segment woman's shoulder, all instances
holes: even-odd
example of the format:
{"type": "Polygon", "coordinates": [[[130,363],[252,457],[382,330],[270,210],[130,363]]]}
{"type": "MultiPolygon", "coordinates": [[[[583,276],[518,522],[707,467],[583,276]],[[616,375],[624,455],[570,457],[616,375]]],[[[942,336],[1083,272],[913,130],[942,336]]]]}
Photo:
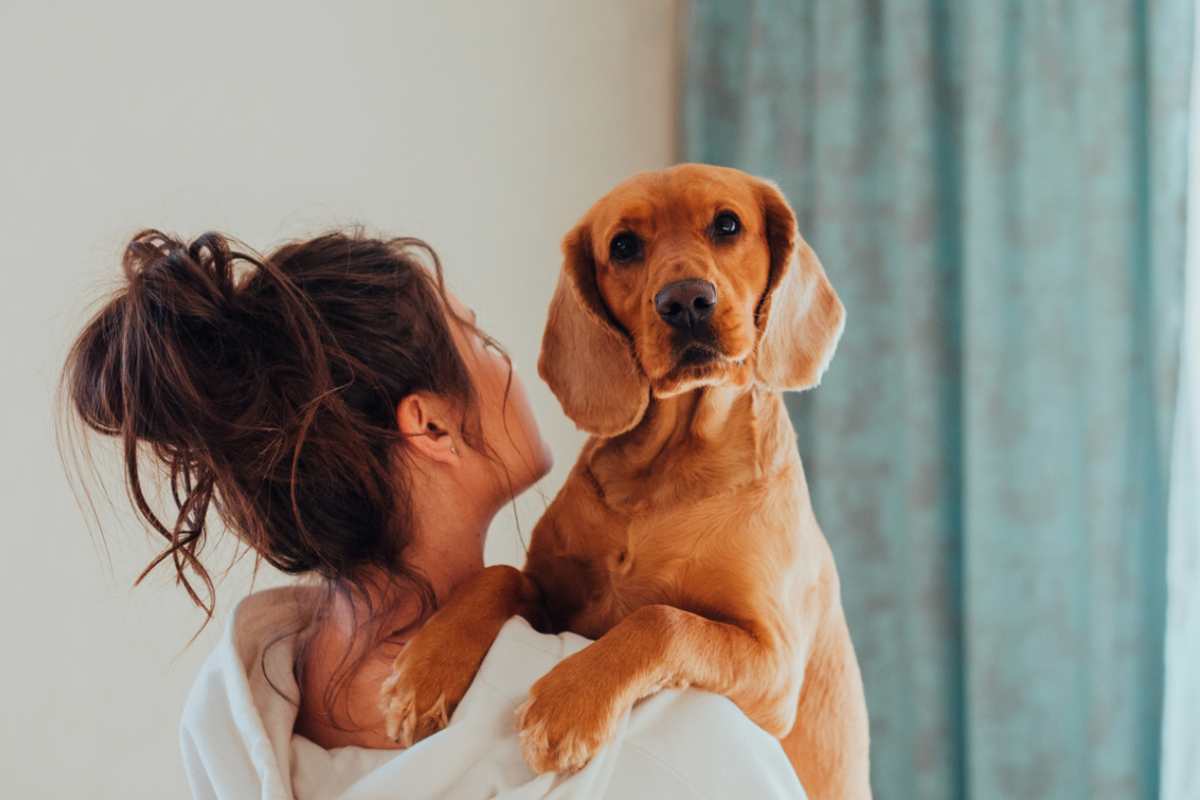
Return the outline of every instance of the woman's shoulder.
{"type": "Polygon", "coordinates": [[[398,749],[399,745],[386,735],[384,718],[380,706],[380,692],[401,646],[387,641],[373,645],[368,653],[356,654],[352,630],[336,624],[317,625],[308,632],[297,661],[300,702],[294,731],[326,749],[353,746],[375,749],[398,749]]]}
{"type": "Polygon", "coordinates": [[[189,707],[202,700],[211,704],[211,693],[217,689],[229,695],[230,701],[239,700],[260,673],[278,685],[282,694],[296,696],[291,660],[294,653],[296,636],[307,624],[306,608],[311,589],[299,586],[283,586],[253,592],[238,602],[225,622],[215,645],[205,659],[191,687],[188,703],[189,707]]]}
{"type": "MultiPolygon", "coordinates": [[[[287,785],[296,774],[326,772],[335,757],[355,762],[341,769],[355,780],[373,772],[372,785],[413,789],[414,796],[492,796],[501,781],[505,788],[527,787],[536,794],[545,781],[529,772],[523,760],[513,711],[526,699],[530,685],[563,659],[591,643],[574,634],[541,635],[518,616],[506,622],[447,729],[408,750],[381,760],[368,752],[395,746],[383,736],[293,749],[294,733],[321,744],[320,735],[295,724],[305,696],[322,692],[319,679],[303,686],[293,675],[295,637],[279,637],[297,624],[296,609],[303,606],[293,594],[273,590],[248,597],[235,611],[225,635],[197,679],[184,721],[184,756],[193,785],[287,785]],[[246,757],[230,758],[231,749],[241,751],[246,757]]],[[[617,738],[580,772],[551,783],[566,786],[561,796],[638,798],[752,796],[766,798],[804,797],[779,743],[752,724],[728,698],[695,690],[666,690],[640,702],[623,722],[617,738]]],[[[361,674],[349,691],[365,715],[375,710],[379,686],[390,668],[390,660],[380,658],[361,674]]]]}
{"type": "Polygon", "coordinates": [[[241,600],[232,612],[215,647],[206,658],[191,685],[180,720],[180,733],[185,768],[194,793],[202,796],[201,787],[216,787],[270,785],[286,780],[280,764],[286,764],[298,692],[291,664],[294,642],[288,633],[295,631],[304,619],[296,615],[304,606],[303,587],[284,587],[258,591],[241,600]]]}

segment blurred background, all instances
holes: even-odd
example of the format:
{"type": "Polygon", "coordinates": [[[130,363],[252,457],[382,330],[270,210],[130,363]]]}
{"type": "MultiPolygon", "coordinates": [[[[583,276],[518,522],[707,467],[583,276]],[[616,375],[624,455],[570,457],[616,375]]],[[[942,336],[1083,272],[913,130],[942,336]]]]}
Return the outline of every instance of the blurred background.
{"type": "Polygon", "coordinates": [[[342,224],[426,238],[441,254],[450,284],[513,355],[558,463],[552,475],[496,522],[487,547],[491,562],[521,563],[522,542],[583,441],[533,371],[562,235],[599,195],[628,174],[689,159],[736,166],[779,181],[850,312],[842,345],[820,390],[789,398],[818,516],[835,553],[870,706],[876,798],[1200,798],[1200,415],[1197,280],[1184,280],[1200,239],[1197,178],[1190,171],[1194,0],[842,0],[652,0],[476,2],[44,3],[0,2],[0,212],[5,284],[0,300],[4,391],[0,491],[9,522],[0,569],[7,703],[0,729],[0,791],[8,797],[185,797],[176,731],[185,690],[241,595],[283,579],[243,559],[219,583],[217,619],[189,646],[202,618],[165,572],[129,588],[158,545],[134,523],[105,447],[93,448],[112,502],[98,495],[96,521],[75,500],[56,447],[54,388],[68,344],[117,275],[120,249],[135,230],[150,225],[188,237],[219,228],[262,250],[342,224]]]}

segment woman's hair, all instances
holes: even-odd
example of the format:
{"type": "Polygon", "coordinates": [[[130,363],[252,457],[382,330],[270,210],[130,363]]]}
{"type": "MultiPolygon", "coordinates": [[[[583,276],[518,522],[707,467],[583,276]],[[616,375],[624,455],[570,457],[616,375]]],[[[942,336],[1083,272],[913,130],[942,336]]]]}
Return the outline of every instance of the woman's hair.
{"type": "Polygon", "coordinates": [[[261,259],[242,250],[220,233],[205,233],[188,244],[152,229],[135,235],[124,251],[122,285],[85,328],[71,350],[62,377],[67,400],[86,426],[121,442],[126,487],[139,516],[167,542],[137,580],[167,561],[191,598],[211,620],[215,601],[214,583],[200,556],[208,534],[210,509],[261,559],[287,573],[320,575],[332,591],[379,589],[418,594],[422,619],[437,605],[428,579],[404,563],[403,554],[412,537],[409,466],[396,421],[396,404],[409,393],[426,391],[456,400],[463,410],[464,435],[473,447],[483,448],[473,386],[449,328],[450,310],[436,253],[424,242],[409,238],[381,240],[339,231],[283,246],[261,259]],[[165,472],[174,506],[172,515],[161,516],[151,505],[139,453],[150,455],[165,472]]]}

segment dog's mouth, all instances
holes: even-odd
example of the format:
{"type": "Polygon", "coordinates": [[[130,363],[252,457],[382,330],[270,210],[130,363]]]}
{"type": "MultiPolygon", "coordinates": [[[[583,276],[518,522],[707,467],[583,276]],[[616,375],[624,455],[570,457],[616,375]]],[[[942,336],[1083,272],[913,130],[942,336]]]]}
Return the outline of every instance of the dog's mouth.
{"type": "Polygon", "coordinates": [[[697,343],[693,343],[685,348],[676,361],[676,368],[699,367],[711,364],[723,358],[722,354],[714,348],[708,345],[697,343]]]}
{"type": "Polygon", "coordinates": [[[663,359],[667,363],[655,369],[646,370],[651,379],[654,396],[663,398],[703,386],[713,386],[729,384],[743,385],[747,378],[747,360],[751,354],[749,348],[743,350],[739,347],[740,339],[727,342],[713,331],[706,329],[685,334],[681,333],[672,338],[669,359],[663,359]],[[730,345],[736,348],[730,353],[730,345]]]}
{"type": "Polygon", "coordinates": [[[668,379],[682,379],[711,378],[739,365],[743,360],[731,357],[713,345],[701,342],[691,342],[681,349],[668,375],[668,379]]]}
{"type": "Polygon", "coordinates": [[[694,341],[686,344],[676,351],[674,362],[665,374],[653,381],[653,390],[656,397],[669,397],[684,391],[707,385],[716,385],[743,380],[746,363],[745,357],[740,358],[726,353],[712,344],[694,341]]]}
{"type": "Polygon", "coordinates": [[[704,324],[697,330],[676,333],[672,340],[674,361],[672,371],[694,370],[712,367],[727,358],[719,344],[719,339],[708,325],[704,324]]]}

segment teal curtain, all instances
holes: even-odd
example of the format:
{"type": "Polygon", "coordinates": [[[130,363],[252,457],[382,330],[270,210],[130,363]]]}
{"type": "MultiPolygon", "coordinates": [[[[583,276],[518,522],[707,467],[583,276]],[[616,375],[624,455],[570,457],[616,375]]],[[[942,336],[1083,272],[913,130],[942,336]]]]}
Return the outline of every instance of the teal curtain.
{"type": "Polygon", "coordinates": [[[848,309],[846,334],[821,388],[790,399],[816,509],[837,559],[851,628],[862,665],[872,723],[873,784],[877,798],[1158,798],[1161,744],[1168,458],[1181,322],[1192,0],[723,1],[695,0],[689,5],[682,119],[683,158],[735,166],[779,181],[848,309]]]}

